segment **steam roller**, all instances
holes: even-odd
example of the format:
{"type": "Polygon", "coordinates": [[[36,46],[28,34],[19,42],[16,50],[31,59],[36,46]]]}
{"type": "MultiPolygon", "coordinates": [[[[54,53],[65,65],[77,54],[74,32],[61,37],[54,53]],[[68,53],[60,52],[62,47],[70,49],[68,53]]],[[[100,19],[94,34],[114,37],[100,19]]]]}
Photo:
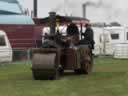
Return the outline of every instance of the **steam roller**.
{"type": "MultiPolygon", "coordinates": [[[[75,73],[80,74],[88,74],[90,73],[92,69],[93,63],[92,49],[90,48],[90,44],[84,44],[79,42],[83,41],[79,39],[79,34],[77,37],[76,35],[72,36],[67,36],[69,35],[64,36],[57,31],[56,32],[57,26],[57,21],[59,18],[59,23],[66,22],[72,22],[69,20],[73,20],[71,18],[63,17],[57,17],[55,13],[53,12],[51,12],[49,18],[45,18],[44,22],[48,23],[50,29],[50,33],[43,37],[45,38],[42,44],[42,47],[40,48],[33,48],[32,51],[32,71],[33,77],[35,80],[48,79],[59,79],[59,77],[63,74],[65,70],[73,70],[75,73]]],[[[84,19],[80,19],[78,20],[83,20],[84,19]]],[[[77,21],[78,19],[78,18],[76,19],[77,21]]]]}

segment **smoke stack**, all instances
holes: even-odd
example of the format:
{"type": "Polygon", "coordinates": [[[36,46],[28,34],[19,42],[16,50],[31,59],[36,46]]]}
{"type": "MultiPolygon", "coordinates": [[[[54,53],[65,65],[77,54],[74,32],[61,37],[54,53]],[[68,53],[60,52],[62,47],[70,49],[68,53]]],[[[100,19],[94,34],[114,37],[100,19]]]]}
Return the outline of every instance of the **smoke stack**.
{"type": "Polygon", "coordinates": [[[38,8],[37,4],[37,0],[34,0],[33,4],[34,8],[34,17],[37,17],[37,6],[38,8]]]}
{"type": "Polygon", "coordinates": [[[87,6],[96,6],[94,7],[99,6],[100,6],[100,2],[96,4],[96,3],[88,1],[82,4],[83,14],[83,18],[87,18],[87,6]]]}
{"type": "Polygon", "coordinates": [[[83,12],[83,18],[86,18],[86,4],[85,2],[82,6],[83,12]]]}
{"type": "Polygon", "coordinates": [[[50,22],[49,21],[50,25],[50,34],[53,34],[51,35],[55,34],[55,29],[56,31],[55,27],[56,29],[56,13],[54,12],[49,12],[50,22]]]}

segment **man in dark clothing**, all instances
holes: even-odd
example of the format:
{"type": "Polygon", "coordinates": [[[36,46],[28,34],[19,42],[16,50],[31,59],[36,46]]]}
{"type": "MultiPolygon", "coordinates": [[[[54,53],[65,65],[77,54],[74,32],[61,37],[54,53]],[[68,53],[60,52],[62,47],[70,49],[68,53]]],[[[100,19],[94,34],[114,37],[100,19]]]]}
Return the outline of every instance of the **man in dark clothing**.
{"type": "Polygon", "coordinates": [[[79,30],[77,26],[75,25],[77,24],[71,23],[72,24],[68,25],[67,30],[67,36],[70,37],[71,40],[73,44],[77,45],[79,42],[79,30]]]}
{"type": "Polygon", "coordinates": [[[77,26],[73,23],[71,23],[67,28],[67,35],[71,36],[74,35],[79,35],[79,31],[77,26]]]}
{"type": "Polygon", "coordinates": [[[81,34],[84,36],[84,42],[88,44],[91,44],[91,48],[94,49],[94,43],[95,45],[94,39],[94,35],[93,31],[91,27],[91,24],[86,24],[85,28],[86,27],[85,33],[81,34]]]}

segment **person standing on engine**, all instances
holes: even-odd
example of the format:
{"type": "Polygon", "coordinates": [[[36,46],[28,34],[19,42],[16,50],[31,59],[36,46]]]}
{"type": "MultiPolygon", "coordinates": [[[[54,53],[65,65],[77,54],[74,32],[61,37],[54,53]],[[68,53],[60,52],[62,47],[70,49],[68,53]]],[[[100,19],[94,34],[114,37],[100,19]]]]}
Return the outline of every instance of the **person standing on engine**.
{"type": "Polygon", "coordinates": [[[79,31],[77,26],[75,25],[77,24],[71,23],[72,24],[68,25],[67,30],[67,34],[68,36],[79,35],[79,31]]]}
{"type": "Polygon", "coordinates": [[[91,49],[94,49],[94,43],[95,45],[94,36],[93,29],[91,28],[91,24],[86,24],[85,26],[86,28],[85,33],[81,34],[84,36],[84,42],[88,44],[91,44],[91,49]]]}
{"type": "Polygon", "coordinates": [[[79,39],[79,30],[77,26],[75,26],[77,25],[71,22],[68,26],[67,29],[67,37],[68,35],[71,39],[72,37],[72,43],[76,45],[77,43],[78,45],[79,39]]]}

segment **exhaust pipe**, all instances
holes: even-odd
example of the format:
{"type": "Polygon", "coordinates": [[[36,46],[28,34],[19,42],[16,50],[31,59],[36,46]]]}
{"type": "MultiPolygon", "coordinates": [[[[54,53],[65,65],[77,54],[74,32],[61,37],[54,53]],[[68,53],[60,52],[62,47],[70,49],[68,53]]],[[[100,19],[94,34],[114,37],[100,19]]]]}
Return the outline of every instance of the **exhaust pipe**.
{"type": "Polygon", "coordinates": [[[56,12],[49,12],[49,16],[50,18],[49,19],[50,23],[49,21],[50,25],[50,34],[53,35],[55,34],[56,28],[56,12]]]}
{"type": "Polygon", "coordinates": [[[86,4],[85,2],[82,6],[83,12],[83,18],[86,18],[86,4]]]}
{"type": "Polygon", "coordinates": [[[38,8],[38,4],[37,0],[34,0],[33,4],[34,8],[33,6],[34,10],[33,8],[34,12],[34,17],[37,17],[38,13],[37,15],[37,8],[38,10],[37,6],[38,8]]]}

